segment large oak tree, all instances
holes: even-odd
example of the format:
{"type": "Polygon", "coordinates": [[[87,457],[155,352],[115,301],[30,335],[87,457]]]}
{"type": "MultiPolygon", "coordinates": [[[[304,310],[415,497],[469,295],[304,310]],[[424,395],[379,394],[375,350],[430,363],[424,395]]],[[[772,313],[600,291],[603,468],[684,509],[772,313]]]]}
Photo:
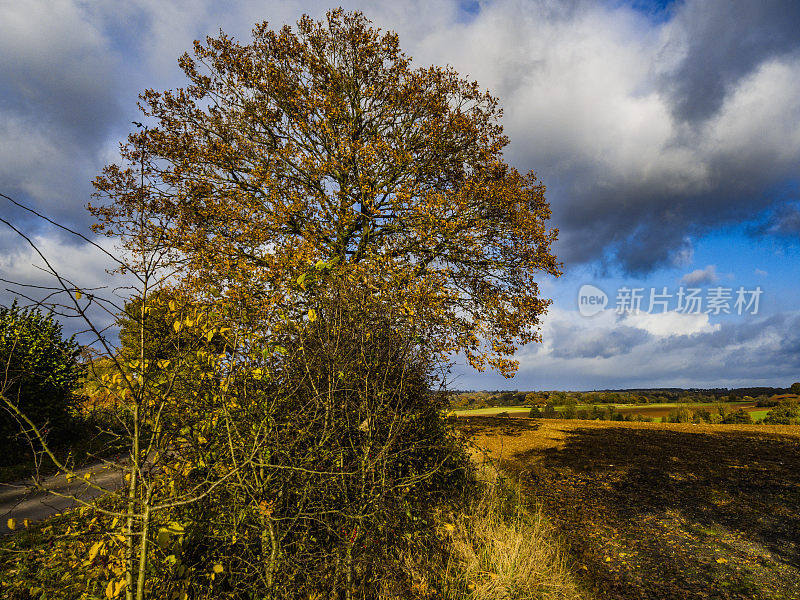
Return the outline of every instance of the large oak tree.
{"type": "Polygon", "coordinates": [[[141,107],[150,126],[131,135],[122,150],[128,164],[108,166],[96,182],[99,193],[113,201],[97,211],[110,231],[119,233],[142,202],[154,216],[150,242],[176,250],[185,280],[205,293],[227,294],[269,310],[298,302],[298,278],[319,260],[335,265],[335,272],[355,285],[371,287],[391,298],[391,310],[401,310],[438,352],[463,351],[476,369],[490,365],[509,375],[517,364],[509,359],[518,344],[539,340],[538,324],[550,301],[541,297],[538,281],[542,274],[559,275],[559,264],[550,249],[557,232],[546,225],[551,213],[540,182],[533,173],[522,174],[504,162],[503,151],[508,142],[500,123],[502,112],[497,99],[448,67],[414,68],[399,46],[397,34],[374,28],[362,14],[334,10],[320,23],[304,16],[294,28],[271,29],[266,22],[254,28],[252,42],[245,44],[223,34],[195,43],[194,56],[184,55],[179,62],[190,84],[176,91],[145,91],[141,107]]]}

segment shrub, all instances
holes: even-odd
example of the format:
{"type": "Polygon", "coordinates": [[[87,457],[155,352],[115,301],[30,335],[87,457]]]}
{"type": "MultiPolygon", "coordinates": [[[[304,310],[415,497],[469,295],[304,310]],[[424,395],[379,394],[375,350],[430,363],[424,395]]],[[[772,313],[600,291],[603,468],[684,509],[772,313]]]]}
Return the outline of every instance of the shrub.
{"type": "Polygon", "coordinates": [[[722,424],[744,424],[753,423],[750,413],[742,409],[738,409],[737,411],[727,414],[722,420],[722,424]]]}
{"type": "Polygon", "coordinates": [[[689,410],[685,407],[680,407],[671,409],[667,417],[667,422],[674,423],[687,423],[691,421],[691,414],[689,410]]]}
{"type": "Polygon", "coordinates": [[[541,418],[543,414],[539,407],[537,406],[533,406],[530,410],[528,416],[530,418],[541,418]]]}
{"type": "Polygon", "coordinates": [[[574,400],[570,400],[562,407],[561,414],[561,418],[568,419],[572,419],[576,418],[577,412],[576,404],[574,400]]]}
{"type": "Polygon", "coordinates": [[[314,312],[316,319],[278,340],[284,352],[266,362],[271,377],[239,380],[231,446],[225,438],[216,441],[204,460],[223,474],[233,464],[247,464],[250,450],[257,447],[261,457],[218,488],[204,501],[190,506],[172,518],[184,523],[195,539],[183,560],[207,572],[216,564],[225,565],[225,584],[213,586],[213,597],[299,598],[326,592],[326,597],[375,597],[380,589],[403,587],[404,572],[399,559],[409,547],[428,535],[436,507],[461,490],[469,469],[464,449],[441,416],[447,397],[432,393],[434,362],[403,325],[390,321],[365,295],[347,294],[321,300],[314,312]]]}
{"type": "Polygon", "coordinates": [[[79,384],[82,372],[78,359],[79,347],[73,338],[64,339],[61,326],[51,315],[38,310],[21,308],[15,303],[10,307],[0,307],[0,362],[4,373],[0,381],[3,397],[14,407],[4,404],[0,414],[0,436],[8,441],[0,459],[7,464],[17,461],[28,447],[22,438],[21,431],[29,430],[29,425],[21,421],[13,407],[17,409],[52,440],[63,438],[71,423],[72,410],[76,402],[75,391],[79,384]]]}
{"type": "Polygon", "coordinates": [[[763,422],[766,424],[776,424],[795,425],[800,424],[800,407],[796,401],[787,400],[782,402],[768,413],[763,422]]]}

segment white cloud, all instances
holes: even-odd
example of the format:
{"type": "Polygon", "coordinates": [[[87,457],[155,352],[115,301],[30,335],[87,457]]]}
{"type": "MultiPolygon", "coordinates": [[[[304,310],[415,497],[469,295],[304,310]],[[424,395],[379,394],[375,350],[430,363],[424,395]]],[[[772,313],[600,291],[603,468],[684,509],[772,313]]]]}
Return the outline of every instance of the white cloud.
{"type": "Polygon", "coordinates": [[[692,286],[711,284],[715,283],[720,279],[716,271],[716,266],[712,264],[713,265],[708,265],[703,269],[698,269],[684,275],[681,279],[681,283],[692,286]]]}
{"type": "MultiPolygon", "coordinates": [[[[99,330],[112,324],[114,320],[110,312],[115,312],[113,305],[121,306],[130,294],[130,287],[134,282],[130,276],[110,275],[106,272],[118,266],[99,249],[89,244],[65,240],[51,232],[31,236],[31,240],[44,257],[40,256],[33,247],[8,229],[0,230],[0,247],[15,247],[14,251],[0,253],[0,277],[4,280],[0,286],[0,304],[9,306],[16,297],[22,305],[45,301],[45,306],[60,303],[71,307],[71,302],[61,288],[61,284],[50,272],[51,267],[64,281],[68,287],[72,285],[84,291],[84,303],[90,293],[105,300],[102,305],[105,310],[97,308],[90,311],[89,315],[99,330]]],[[[67,334],[86,330],[86,324],[79,317],[61,318],[67,334]]],[[[114,246],[110,238],[100,238],[97,243],[109,253],[114,253],[114,246]]],[[[79,339],[83,344],[92,340],[90,336],[79,339]]]]}
{"type": "Polygon", "coordinates": [[[648,313],[644,312],[627,314],[620,322],[621,325],[637,328],[646,331],[652,335],[658,337],[682,336],[703,333],[708,333],[720,330],[720,325],[710,323],[708,314],[696,314],[680,313],[673,311],[669,311],[662,313],[648,313]]]}
{"type": "Polygon", "coordinates": [[[464,374],[455,383],[456,387],[485,389],[514,387],[520,389],[593,389],[631,387],[703,387],[751,385],[778,385],[795,380],[800,364],[800,313],[787,313],[764,317],[749,316],[717,323],[710,323],[707,315],[681,315],[671,312],[662,314],[618,316],[611,309],[591,318],[581,317],[577,312],[554,308],[545,319],[542,327],[543,343],[526,346],[519,351],[520,369],[515,380],[507,381],[493,374],[474,375],[463,369],[456,369],[464,374]]]}

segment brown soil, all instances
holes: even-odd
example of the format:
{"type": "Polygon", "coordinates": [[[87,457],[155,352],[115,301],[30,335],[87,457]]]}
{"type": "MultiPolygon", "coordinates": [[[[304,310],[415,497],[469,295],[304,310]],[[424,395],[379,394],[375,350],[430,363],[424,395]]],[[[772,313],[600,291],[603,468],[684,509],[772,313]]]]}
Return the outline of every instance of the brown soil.
{"type": "MultiPolygon", "coordinates": [[[[618,408],[616,411],[624,415],[630,414],[635,415],[637,414],[648,417],[657,418],[668,416],[672,408],[656,407],[637,407],[633,408],[618,408]]],[[[738,404],[728,405],[730,411],[735,411],[741,408],[747,412],[762,410],[765,408],[757,407],[754,402],[749,404],[738,404]]],[[[715,409],[715,404],[704,404],[699,403],[687,405],[690,410],[696,410],[705,409],[712,413],[715,409]]]]}
{"type": "Polygon", "coordinates": [[[670,600],[707,599],[800,599],[800,426],[711,425],[479,418],[461,420],[465,433],[530,493],[531,503],[541,503],[566,538],[577,570],[599,598],[670,600]]]}

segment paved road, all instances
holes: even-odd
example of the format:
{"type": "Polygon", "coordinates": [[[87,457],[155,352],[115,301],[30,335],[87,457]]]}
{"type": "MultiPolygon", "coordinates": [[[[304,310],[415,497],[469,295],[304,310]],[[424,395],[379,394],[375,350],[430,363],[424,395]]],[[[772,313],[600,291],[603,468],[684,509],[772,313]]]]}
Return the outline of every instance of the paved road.
{"type": "MultiPolygon", "coordinates": [[[[78,505],[77,501],[38,490],[32,487],[29,482],[17,482],[9,484],[0,483],[0,535],[9,533],[7,522],[9,518],[15,518],[18,530],[22,526],[25,518],[31,523],[37,522],[55,514],[70,510],[78,505]]],[[[99,465],[75,471],[79,477],[68,483],[65,475],[56,475],[45,480],[44,487],[59,493],[72,495],[83,500],[90,500],[100,496],[101,492],[88,486],[85,480],[81,478],[87,473],[91,473],[91,481],[95,484],[109,489],[120,488],[123,482],[122,474],[118,471],[99,465]]]]}

